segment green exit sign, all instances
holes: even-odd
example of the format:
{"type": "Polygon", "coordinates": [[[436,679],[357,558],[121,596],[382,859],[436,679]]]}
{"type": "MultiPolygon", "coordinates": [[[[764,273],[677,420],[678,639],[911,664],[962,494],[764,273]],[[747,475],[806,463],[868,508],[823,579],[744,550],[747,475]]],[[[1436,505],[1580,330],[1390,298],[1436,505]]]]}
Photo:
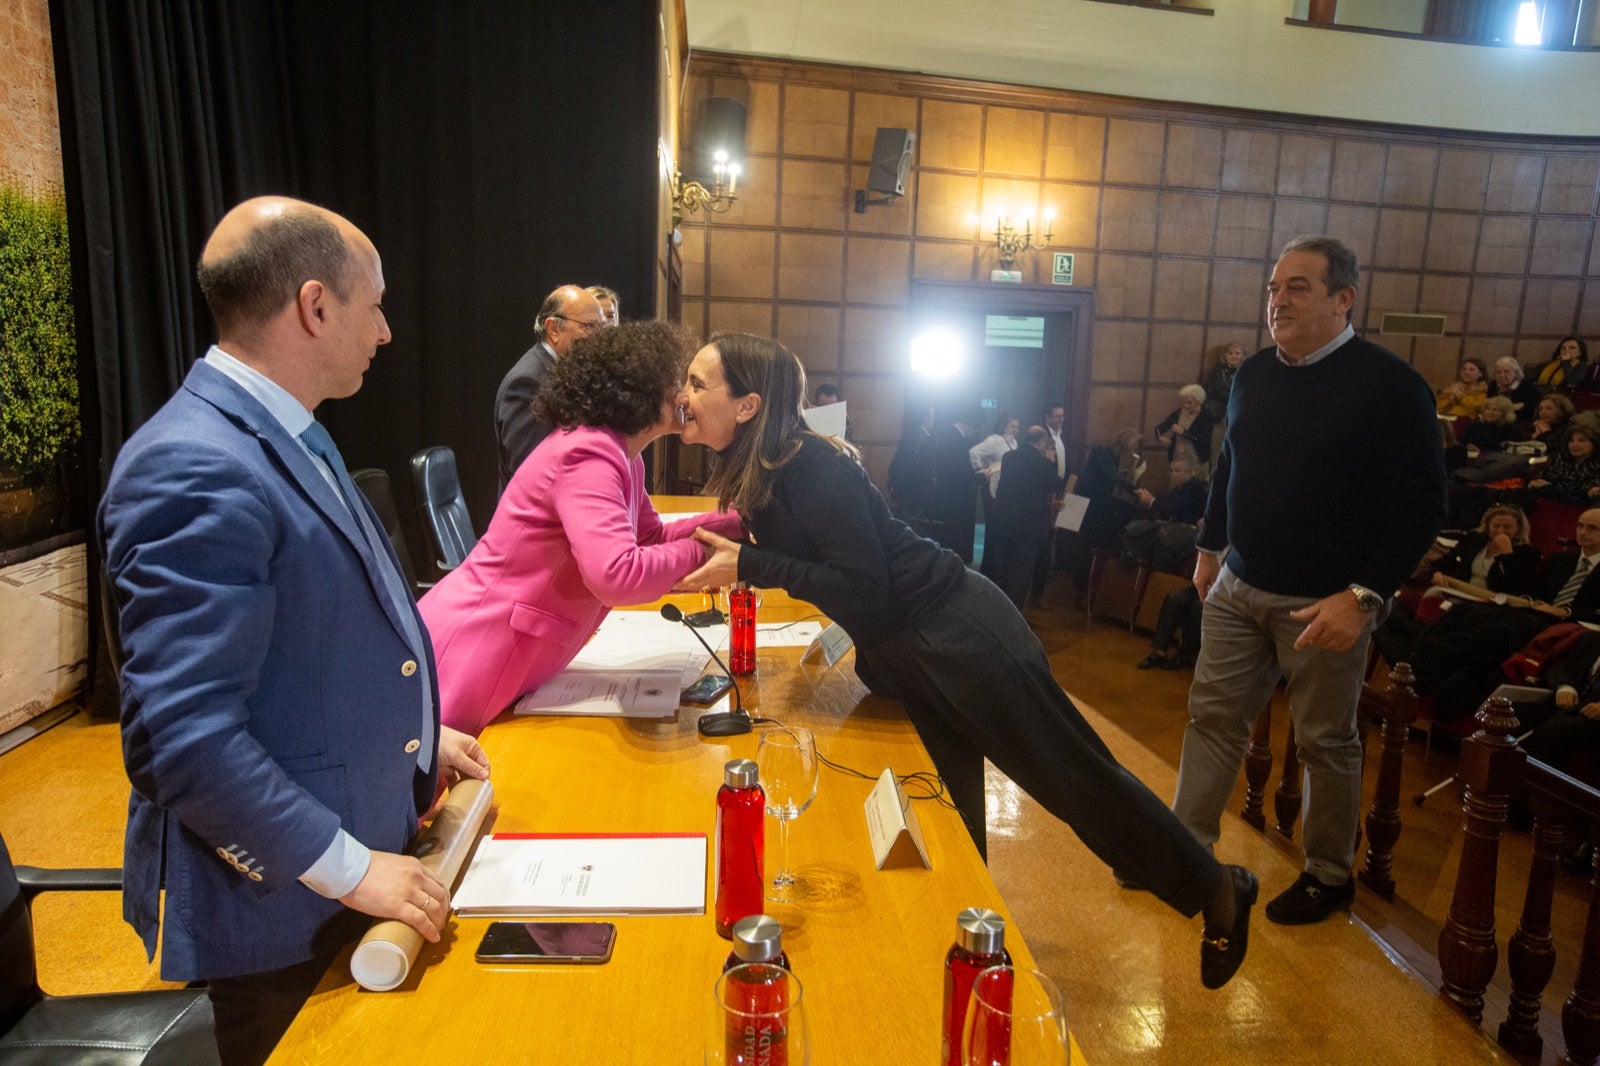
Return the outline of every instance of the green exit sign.
{"type": "Polygon", "coordinates": [[[1069,285],[1073,284],[1074,253],[1054,253],[1054,259],[1052,279],[1054,284],[1063,285],[1069,285]]]}

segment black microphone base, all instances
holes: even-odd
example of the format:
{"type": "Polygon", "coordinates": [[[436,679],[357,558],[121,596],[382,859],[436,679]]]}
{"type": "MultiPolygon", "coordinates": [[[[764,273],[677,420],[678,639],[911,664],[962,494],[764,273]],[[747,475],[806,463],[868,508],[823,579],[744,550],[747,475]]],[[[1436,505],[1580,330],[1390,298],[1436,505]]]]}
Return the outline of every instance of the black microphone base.
{"type": "Polygon", "coordinates": [[[747,715],[728,712],[706,713],[698,719],[697,727],[700,735],[708,737],[720,737],[747,734],[752,730],[752,721],[747,715]]]}

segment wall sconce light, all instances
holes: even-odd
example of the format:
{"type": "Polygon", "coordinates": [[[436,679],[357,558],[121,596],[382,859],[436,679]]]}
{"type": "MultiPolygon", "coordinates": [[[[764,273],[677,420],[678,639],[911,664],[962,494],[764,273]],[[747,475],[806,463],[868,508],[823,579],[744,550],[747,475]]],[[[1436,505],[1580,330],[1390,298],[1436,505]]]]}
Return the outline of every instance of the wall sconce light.
{"type": "Polygon", "coordinates": [[[708,213],[722,213],[727,211],[737,199],[736,192],[737,182],[742,172],[741,164],[730,161],[727,151],[718,149],[714,154],[713,183],[709,190],[698,181],[683,181],[681,172],[674,172],[671,183],[671,194],[674,211],[673,223],[675,227],[681,222],[684,213],[695,214],[703,207],[708,213]]]}
{"type": "Polygon", "coordinates": [[[1032,217],[1025,217],[1023,229],[1019,231],[1010,217],[1001,212],[997,216],[995,238],[999,254],[999,265],[1002,270],[1009,270],[1018,256],[1027,251],[1041,249],[1048,246],[1053,234],[1054,208],[1046,211],[1042,243],[1035,243],[1031,227],[1032,217]]]}

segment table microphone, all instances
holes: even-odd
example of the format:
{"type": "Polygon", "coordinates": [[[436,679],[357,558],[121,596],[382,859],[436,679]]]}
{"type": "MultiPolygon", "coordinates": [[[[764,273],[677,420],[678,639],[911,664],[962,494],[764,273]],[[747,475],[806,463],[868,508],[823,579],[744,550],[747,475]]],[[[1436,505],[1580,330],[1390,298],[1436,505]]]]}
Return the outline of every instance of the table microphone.
{"type": "Polygon", "coordinates": [[[663,604],[660,610],[661,616],[669,621],[683,624],[705,648],[729,680],[734,699],[734,711],[702,714],[698,720],[698,730],[701,735],[718,737],[744,734],[751,732],[752,722],[742,704],[742,696],[737,682],[728,668],[695,627],[688,624],[681,609],[673,604],[663,604]]]}

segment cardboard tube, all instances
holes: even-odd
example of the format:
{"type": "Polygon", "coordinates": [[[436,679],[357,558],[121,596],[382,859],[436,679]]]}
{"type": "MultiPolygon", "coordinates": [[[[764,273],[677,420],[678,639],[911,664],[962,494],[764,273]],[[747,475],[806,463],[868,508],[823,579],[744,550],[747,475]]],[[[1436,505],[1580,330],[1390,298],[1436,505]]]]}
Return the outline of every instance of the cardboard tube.
{"type": "MultiPolygon", "coordinates": [[[[453,884],[470,854],[493,801],[493,787],[489,782],[465,777],[452,788],[446,802],[410,851],[447,886],[453,884]]],[[[377,992],[393,990],[405,981],[424,941],[420,933],[400,920],[376,921],[358,944],[351,959],[351,974],[364,989],[377,992]]]]}

